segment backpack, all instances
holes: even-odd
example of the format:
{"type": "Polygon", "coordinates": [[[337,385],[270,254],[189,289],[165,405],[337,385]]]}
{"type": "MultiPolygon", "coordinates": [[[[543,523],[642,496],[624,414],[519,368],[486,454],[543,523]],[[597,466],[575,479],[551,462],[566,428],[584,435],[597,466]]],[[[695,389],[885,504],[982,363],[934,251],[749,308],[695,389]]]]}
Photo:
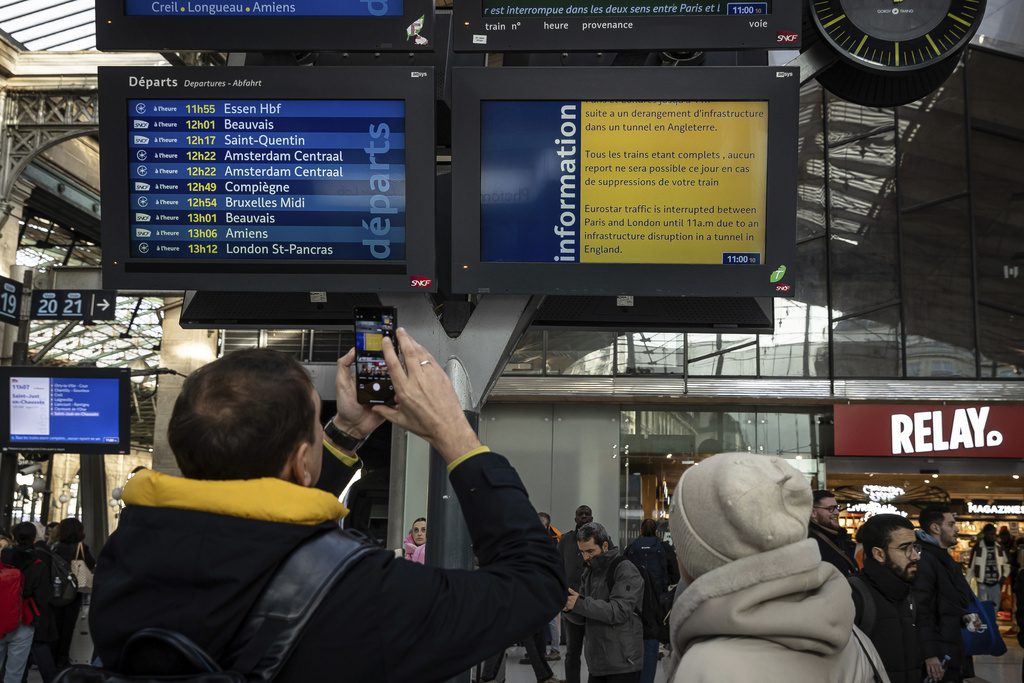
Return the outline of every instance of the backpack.
{"type": "Polygon", "coordinates": [[[4,636],[14,631],[23,621],[23,598],[24,576],[21,571],[10,565],[0,563],[0,636],[4,636]]]}
{"type": "Polygon", "coordinates": [[[661,541],[654,538],[654,545],[649,547],[640,547],[632,544],[625,554],[634,564],[645,569],[659,586],[668,586],[669,578],[666,568],[668,561],[667,554],[661,541]]]}
{"type": "Polygon", "coordinates": [[[858,576],[849,576],[848,580],[853,591],[855,606],[861,607],[857,611],[855,623],[862,632],[869,636],[873,631],[877,618],[877,608],[870,590],[862,578],[858,576]]]}
{"type": "Polygon", "coordinates": [[[51,591],[49,595],[49,604],[59,607],[71,604],[76,598],[78,594],[78,584],[69,562],[59,555],[46,548],[39,547],[38,550],[48,556],[49,562],[51,591]]]}
{"type": "Polygon", "coordinates": [[[628,561],[634,564],[643,579],[643,594],[640,607],[636,612],[640,618],[643,626],[643,639],[648,640],[657,640],[663,643],[669,643],[669,628],[667,622],[668,615],[671,608],[671,593],[660,594],[651,575],[644,566],[638,565],[624,555],[619,555],[610,562],[606,578],[609,594],[613,588],[615,580],[614,575],[619,564],[624,561],[628,561]]]}
{"type": "Polygon", "coordinates": [[[270,683],[285,665],[312,616],[332,586],[342,579],[355,564],[374,548],[361,534],[339,528],[321,533],[304,542],[284,560],[251,608],[218,663],[188,637],[173,631],[156,628],[143,629],[128,639],[122,652],[119,672],[81,665],[74,666],[59,673],[53,683],[149,683],[157,680],[166,683],[270,683]]]}

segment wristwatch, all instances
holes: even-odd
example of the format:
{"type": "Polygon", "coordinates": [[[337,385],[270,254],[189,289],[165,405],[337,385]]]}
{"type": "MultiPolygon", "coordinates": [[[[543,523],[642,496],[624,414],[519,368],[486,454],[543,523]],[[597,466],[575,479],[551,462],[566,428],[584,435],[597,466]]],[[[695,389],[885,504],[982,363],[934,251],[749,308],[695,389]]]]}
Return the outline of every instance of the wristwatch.
{"type": "Polygon", "coordinates": [[[369,435],[360,439],[346,433],[337,427],[332,419],[327,422],[323,427],[325,439],[329,440],[332,445],[345,452],[355,454],[362,445],[368,440],[369,435]]]}

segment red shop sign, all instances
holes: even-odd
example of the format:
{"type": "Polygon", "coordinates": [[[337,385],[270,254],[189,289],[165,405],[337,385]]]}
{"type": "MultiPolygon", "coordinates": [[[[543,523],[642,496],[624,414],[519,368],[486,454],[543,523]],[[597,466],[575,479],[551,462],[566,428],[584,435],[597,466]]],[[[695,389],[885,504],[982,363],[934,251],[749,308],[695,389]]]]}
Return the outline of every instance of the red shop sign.
{"type": "Polygon", "coordinates": [[[835,405],[834,417],[835,435],[835,453],[839,456],[905,456],[948,457],[1024,457],[1024,407],[997,405],[857,405],[835,405]]]}

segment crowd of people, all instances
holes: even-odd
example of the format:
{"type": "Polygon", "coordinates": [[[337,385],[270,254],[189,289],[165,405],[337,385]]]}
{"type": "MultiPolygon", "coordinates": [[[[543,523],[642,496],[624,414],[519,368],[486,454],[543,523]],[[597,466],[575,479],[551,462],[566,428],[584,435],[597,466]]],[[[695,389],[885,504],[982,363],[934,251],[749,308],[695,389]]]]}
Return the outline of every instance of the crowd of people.
{"type": "Polygon", "coordinates": [[[11,628],[0,639],[0,662],[3,666],[3,683],[21,683],[26,678],[29,665],[35,664],[44,683],[51,683],[60,669],[69,665],[71,646],[84,595],[88,590],[88,586],[75,587],[71,595],[60,595],[55,592],[54,574],[73,572],[72,563],[82,561],[90,572],[95,568],[95,561],[85,540],[84,527],[77,518],[69,518],[47,525],[25,521],[13,526],[10,533],[0,535],[0,610],[19,612],[21,617],[6,626],[11,628]]]}
{"type": "MultiPolygon", "coordinates": [[[[903,517],[876,515],[859,530],[863,569],[851,551],[854,545],[837,523],[839,507],[829,491],[812,492],[805,477],[780,457],[728,452],[712,456],[683,472],[674,493],[668,522],[674,547],[661,540],[654,520],[644,520],[640,537],[621,550],[587,505],[576,508],[574,528],[563,533],[531,505],[527,490],[510,462],[480,443],[438,361],[400,328],[401,361],[390,339],[383,339],[383,352],[397,394],[395,407],[361,405],[356,399],[353,350],[337,362],[337,412],[322,423],[319,397],[303,367],[289,356],[265,349],[232,352],[190,374],[176,401],[166,435],[183,476],[141,470],[122,489],[125,508],[97,563],[89,616],[97,660],[64,673],[62,683],[188,675],[185,664],[235,671],[250,680],[442,682],[483,662],[483,681],[493,677],[509,644],[523,643],[538,681],[554,682],[549,661],[559,656],[553,648],[564,635],[566,681],[579,683],[584,659],[591,683],[651,683],[665,643],[668,680],[674,683],[871,683],[961,680],[970,668],[960,629],[984,630],[964,576],[947,551],[957,534],[952,512],[938,507],[922,511],[917,530],[903,517]],[[348,512],[338,498],[360,465],[359,446],[386,420],[427,440],[447,465],[451,485],[467,526],[478,566],[473,572],[426,565],[426,519],[416,519],[400,552],[372,546],[340,524],[348,512]],[[153,627],[143,652],[133,636],[153,627]]],[[[34,553],[35,528],[16,532],[18,545],[34,553]]],[[[3,639],[9,659],[24,636],[3,639]]],[[[989,561],[982,550],[979,568],[986,573],[989,561]]]]}

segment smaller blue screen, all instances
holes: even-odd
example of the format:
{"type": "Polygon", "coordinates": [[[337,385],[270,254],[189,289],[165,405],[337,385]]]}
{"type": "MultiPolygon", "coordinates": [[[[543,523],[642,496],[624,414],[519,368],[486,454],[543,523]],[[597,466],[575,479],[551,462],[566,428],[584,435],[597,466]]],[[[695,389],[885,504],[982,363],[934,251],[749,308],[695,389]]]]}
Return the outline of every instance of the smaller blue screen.
{"type": "Polygon", "coordinates": [[[119,384],[118,379],[96,378],[37,377],[12,377],[9,381],[10,441],[19,443],[116,444],[120,443],[119,384]]]}

